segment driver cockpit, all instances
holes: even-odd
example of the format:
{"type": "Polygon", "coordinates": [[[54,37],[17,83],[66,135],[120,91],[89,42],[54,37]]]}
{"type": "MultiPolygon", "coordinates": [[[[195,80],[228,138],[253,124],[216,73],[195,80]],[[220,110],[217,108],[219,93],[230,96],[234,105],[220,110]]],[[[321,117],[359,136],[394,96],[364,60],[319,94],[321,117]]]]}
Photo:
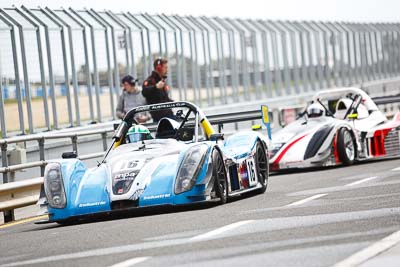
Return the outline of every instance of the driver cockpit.
{"type": "Polygon", "coordinates": [[[155,138],[160,139],[175,138],[180,125],[179,122],[176,121],[172,119],[165,117],[166,118],[162,118],[158,123],[155,135],[155,138]]]}
{"type": "MultiPolygon", "coordinates": [[[[350,109],[353,102],[354,101],[348,98],[342,98],[337,101],[335,115],[334,113],[335,118],[340,119],[346,119],[346,117],[350,111],[348,110],[350,109]]],[[[356,109],[357,117],[359,119],[363,119],[368,117],[369,113],[367,109],[363,103],[360,103],[356,109]]]]}

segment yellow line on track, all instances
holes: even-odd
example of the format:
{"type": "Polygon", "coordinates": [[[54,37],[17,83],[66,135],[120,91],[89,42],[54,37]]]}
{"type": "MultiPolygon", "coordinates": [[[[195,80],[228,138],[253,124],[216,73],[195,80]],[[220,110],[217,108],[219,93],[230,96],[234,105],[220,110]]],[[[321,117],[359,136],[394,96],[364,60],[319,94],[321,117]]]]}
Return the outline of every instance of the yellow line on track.
{"type": "Polygon", "coordinates": [[[8,223],[0,225],[0,229],[2,229],[17,225],[25,223],[30,222],[36,221],[42,219],[48,219],[48,215],[42,215],[40,216],[32,217],[8,223]]]}

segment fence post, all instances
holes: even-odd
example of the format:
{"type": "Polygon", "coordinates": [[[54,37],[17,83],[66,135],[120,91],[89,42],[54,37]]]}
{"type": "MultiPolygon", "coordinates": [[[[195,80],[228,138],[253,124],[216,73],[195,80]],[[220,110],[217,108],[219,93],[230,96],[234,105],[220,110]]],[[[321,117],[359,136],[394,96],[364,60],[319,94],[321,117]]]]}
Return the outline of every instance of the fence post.
{"type": "Polygon", "coordinates": [[[285,85],[285,89],[286,95],[291,95],[292,93],[291,79],[289,61],[288,51],[287,44],[287,34],[285,30],[281,28],[280,24],[277,23],[270,20],[269,19],[266,23],[270,25],[273,29],[275,29],[277,33],[279,33],[281,38],[282,52],[283,70],[283,74],[285,85]]]}
{"type": "MultiPolygon", "coordinates": [[[[66,10],[62,9],[63,12],[71,19],[77,24],[78,24],[82,31],[82,36],[84,53],[85,61],[85,71],[87,87],[87,91],[89,102],[89,106],[90,118],[91,122],[89,123],[95,123],[94,112],[93,104],[92,87],[92,83],[90,71],[89,60],[89,56],[87,44],[86,27],[66,10]]],[[[70,11],[73,13],[76,11],[72,10],[70,11]]]]}
{"type": "MultiPolygon", "coordinates": [[[[8,145],[6,141],[4,141],[1,145],[2,164],[2,167],[8,167],[8,160],[7,149],[8,145]]],[[[4,220],[5,223],[15,220],[14,213],[14,211],[12,210],[7,210],[3,212],[4,220]]],[[[8,176],[8,172],[4,172],[3,175],[3,184],[8,183],[9,181],[8,176]]]]}
{"type": "MultiPolygon", "coordinates": [[[[132,32],[130,27],[114,14],[110,11],[106,11],[105,13],[121,27],[124,29],[124,37],[126,42],[125,47],[125,53],[127,65],[127,69],[129,69],[130,65],[129,60],[129,49],[132,51],[131,52],[131,65],[132,63],[131,71],[132,75],[136,78],[137,78],[137,73],[135,63],[134,54],[132,32]],[[129,48],[130,49],[127,48],[129,44],[129,48]],[[126,33],[128,30],[128,34],[126,33]]],[[[115,90],[116,90],[120,81],[118,76],[118,83],[114,84],[115,90]]],[[[115,53],[113,49],[114,57],[115,61],[116,59],[116,51],[115,49],[115,53]]],[[[113,48],[115,47],[114,42],[115,44],[115,39],[113,42],[113,48]]],[[[114,61],[114,66],[116,62],[117,63],[118,62],[114,61]]],[[[117,82],[117,79],[115,79],[115,82],[117,82]]],[[[119,92],[116,94],[119,95],[119,92]]]]}
{"type": "MultiPolygon", "coordinates": [[[[29,80],[27,65],[26,51],[25,46],[25,40],[24,35],[23,26],[19,23],[4,10],[5,9],[0,8],[0,13],[4,15],[11,22],[18,27],[19,33],[19,39],[20,43],[21,55],[22,65],[24,78],[25,96],[27,107],[28,122],[29,128],[29,133],[34,133],[33,118],[32,113],[31,96],[29,80]]],[[[23,128],[23,130],[23,135],[25,132],[23,128]]],[[[15,71],[19,72],[19,69],[15,71]]],[[[19,80],[15,82],[19,82],[19,80]]],[[[22,102],[22,98],[21,96],[21,100],[22,102]]]]}
{"type": "Polygon", "coordinates": [[[247,20],[248,24],[249,23],[261,33],[262,50],[263,54],[264,70],[264,80],[266,87],[266,97],[271,98],[273,94],[273,88],[271,78],[271,76],[269,52],[267,32],[258,22],[259,21],[247,20]]]}
{"type": "MultiPolygon", "coordinates": [[[[100,122],[102,121],[100,102],[100,93],[99,78],[97,66],[96,49],[96,48],[94,26],[91,24],[86,20],[76,11],[71,8],[68,9],[85,24],[90,30],[90,36],[92,47],[93,72],[94,78],[96,101],[97,121],[100,122]]],[[[89,14],[91,14],[86,10],[84,11],[89,14]]]]}
{"type": "Polygon", "coordinates": [[[282,88],[284,87],[282,81],[282,72],[280,66],[279,54],[277,38],[277,34],[276,30],[271,27],[265,21],[259,20],[258,19],[258,23],[270,34],[271,38],[271,46],[272,50],[271,52],[273,56],[274,74],[274,87],[275,95],[278,96],[282,96],[282,88]]]}
{"type": "Polygon", "coordinates": [[[2,135],[1,138],[6,138],[7,136],[7,131],[5,117],[4,101],[3,94],[3,79],[1,65],[1,61],[0,63],[0,111],[1,135],[2,135]]]}
{"type": "Polygon", "coordinates": [[[339,45],[340,57],[339,72],[339,76],[341,81],[341,85],[343,86],[347,86],[348,84],[346,81],[346,72],[348,68],[346,67],[345,62],[344,45],[344,41],[343,34],[347,35],[347,32],[342,29],[337,23],[328,23],[338,34],[339,45]]]}
{"type": "MultiPolygon", "coordinates": [[[[45,159],[45,150],[44,148],[45,140],[44,136],[39,139],[38,140],[39,153],[40,161],[44,161],[45,159]]],[[[42,165],[40,167],[40,175],[43,176],[44,176],[45,167],[46,166],[42,165]]]]}
{"type": "MultiPolygon", "coordinates": [[[[128,44],[129,44],[129,50],[130,48],[131,54],[131,72],[137,79],[137,73],[134,55],[133,42],[132,29],[124,22],[112,12],[110,11],[106,11],[106,14],[124,28],[124,33],[126,40],[126,58],[127,62],[129,62],[129,58],[128,60],[129,55],[128,48],[128,44]],[[126,30],[128,30],[128,33],[129,39],[128,38],[126,35],[126,30]],[[129,41],[129,43],[128,43],[128,39],[129,41]]],[[[116,88],[118,87],[116,86],[115,86],[116,88]]]]}
{"type": "MultiPolygon", "coordinates": [[[[230,19],[226,19],[225,21],[231,26],[233,30],[239,33],[240,42],[241,58],[241,75],[243,83],[244,93],[244,97],[246,100],[250,100],[250,87],[251,85],[249,72],[246,47],[246,36],[245,32],[242,28],[238,26],[234,20],[230,19]]],[[[239,71],[239,75],[240,77],[240,73],[239,71]]]]}
{"type": "Polygon", "coordinates": [[[320,89],[324,88],[323,76],[323,69],[321,63],[322,59],[321,50],[320,38],[320,34],[319,30],[315,29],[312,23],[308,22],[303,22],[304,26],[308,28],[313,34],[314,38],[313,37],[314,40],[316,55],[317,71],[319,84],[319,89],[320,89]]]}
{"type": "Polygon", "coordinates": [[[103,150],[106,151],[107,151],[108,147],[107,142],[107,132],[103,132],[101,133],[103,144],[103,150]]]}
{"type": "Polygon", "coordinates": [[[314,90],[314,83],[315,77],[313,80],[309,74],[309,72],[312,73],[312,72],[310,68],[312,65],[313,60],[312,59],[312,54],[309,55],[308,60],[309,61],[308,68],[306,63],[307,61],[306,55],[307,51],[306,47],[307,48],[311,51],[310,33],[305,29],[304,29],[300,23],[292,22],[286,22],[289,24],[293,27],[294,31],[297,31],[299,35],[300,46],[301,60],[302,64],[301,65],[301,80],[303,85],[302,87],[304,92],[308,92],[310,90],[308,89],[314,90]]]}
{"type": "Polygon", "coordinates": [[[81,125],[80,113],[79,102],[79,95],[77,78],[76,71],[74,52],[73,38],[71,26],[58,16],[57,14],[47,7],[46,8],[46,9],[53,17],[57,19],[66,27],[67,27],[68,33],[70,56],[70,60],[72,76],[72,80],[74,95],[75,109],[76,125],[79,126],[81,125]]]}
{"type": "MultiPolygon", "coordinates": [[[[41,34],[39,25],[37,24],[29,17],[20,10],[17,8],[14,9],[35,28],[37,44],[38,52],[38,56],[41,81],[42,91],[42,95],[44,111],[45,121],[47,130],[51,130],[49,118],[48,103],[46,86],[46,82],[44,72],[43,54],[42,47],[41,34]]],[[[24,8],[24,6],[21,7],[24,8]]],[[[27,13],[30,14],[30,12],[27,13]]]]}
{"type": "Polygon", "coordinates": [[[322,53],[323,51],[324,57],[324,66],[323,71],[325,78],[326,85],[329,89],[330,88],[332,84],[331,81],[332,76],[330,71],[329,60],[329,45],[328,34],[326,30],[321,26],[319,22],[314,21],[310,23],[312,23],[317,31],[318,31],[322,34],[323,46],[322,53]]]}
{"type": "MultiPolygon", "coordinates": [[[[182,86],[183,80],[182,82],[181,63],[179,57],[178,38],[176,28],[167,20],[161,15],[157,15],[158,17],[172,29],[174,34],[175,54],[176,68],[177,86],[179,89],[179,98],[181,101],[182,97],[182,86]]],[[[165,28],[164,29],[166,32],[165,28]]]]}
{"type": "Polygon", "coordinates": [[[192,83],[193,95],[193,99],[192,101],[197,104],[199,104],[199,101],[198,92],[200,89],[198,86],[196,71],[197,67],[197,47],[196,40],[192,37],[192,33],[193,29],[185,23],[183,19],[178,16],[173,16],[175,20],[179,22],[186,29],[184,29],[189,35],[190,58],[191,66],[192,83]]]}
{"type": "MultiPolygon", "coordinates": [[[[125,56],[126,66],[127,73],[129,73],[130,65],[129,58],[128,39],[127,28],[129,33],[129,37],[131,38],[131,34],[130,28],[111,12],[109,11],[105,11],[106,16],[107,15],[122,28],[123,28],[125,42],[125,46],[124,48],[125,52],[125,56]]],[[[104,22],[105,23],[107,23],[112,30],[112,37],[114,34],[113,43],[113,48],[115,47],[115,33],[113,28],[111,24],[106,21],[105,19],[92,9],[92,11],[98,15],[104,22]]],[[[118,79],[118,83],[115,84],[115,88],[118,88],[119,81],[118,79]]],[[[115,48],[115,53],[114,50],[113,51],[115,57],[116,59],[116,50],[115,48]]],[[[132,48],[131,42],[130,38],[129,44],[130,42],[130,48],[132,48]]],[[[132,56],[132,65],[134,61],[134,60],[132,56]]],[[[131,73],[133,73],[133,70],[131,70],[131,73]]],[[[133,54],[133,50],[131,50],[132,52],[133,54]]],[[[136,78],[136,74],[134,74],[135,76],[136,78]]],[[[116,94],[119,95],[119,93],[116,94]]]]}
{"type": "Polygon", "coordinates": [[[338,41],[341,42],[341,40],[338,40],[340,35],[335,27],[333,27],[328,23],[321,22],[321,27],[324,27],[331,35],[330,39],[329,37],[329,42],[332,47],[333,66],[332,71],[333,73],[334,85],[337,86],[341,85],[343,83],[339,83],[339,72],[340,72],[338,60],[338,56],[337,45],[338,41]]]}
{"type": "MultiPolygon", "coordinates": [[[[141,29],[145,29],[147,33],[147,39],[148,57],[148,72],[151,73],[153,68],[152,63],[153,61],[152,56],[153,58],[152,51],[150,37],[150,29],[148,28],[139,20],[132,14],[129,12],[127,12],[131,21],[135,21],[134,25],[135,24],[139,26],[138,27],[141,29]]],[[[144,72],[144,77],[147,77],[146,72],[144,72]]],[[[145,57],[145,54],[142,55],[145,57]]],[[[143,46],[144,48],[144,43],[143,46]]]]}
{"type": "MultiPolygon", "coordinates": [[[[300,79],[299,68],[296,43],[297,43],[296,38],[296,31],[290,26],[292,25],[285,23],[287,22],[280,21],[280,26],[289,33],[290,39],[290,44],[292,59],[292,70],[289,66],[290,73],[292,73],[288,76],[290,77],[292,82],[292,76],[294,79],[294,88],[295,93],[300,93],[300,79]]],[[[304,90],[304,82],[303,80],[302,84],[303,92],[304,90]]]]}
{"type": "Polygon", "coordinates": [[[184,45],[183,36],[183,32],[182,28],[177,25],[173,20],[164,14],[162,14],[162,18],[163,17],[165,22],[169,21],[168,22],[179,31],[180,35],[181,53],[181,73],[183,88],[183,99],[180,100],[187,100],[187,93],[188,87],[187,83],[186,70],[186,60],[184,52],[184,45]]]}
{"type": "MultiPolygon", "coordinates": [[[[140,16],[142,17],[152,25],[156,30],[158,34],[159,46],[159,56],[161,57],[163,56],[163,52],[161,40],[162,40],[160,28],[158,27],[157,26],[153,21],[147,18],[146,14],[141,13],[140,16]]],[[[150,29],[146,27],[146,28],[150,33],[150,29]]]]}
{"type": "Polygon", "coordinates": [[[165,58],[168,60],[169,60],[169,53],[167,35],[167,31],[165,27],[159,23],[150,15],[146,13],[141,15],[152,24],[157,29],[159,33],[160,47],[160,54],[165,58]],[[162,44],[161,37],[161,33],[160,29],[162,29],[164,33],[164,39],[165,49],[165,53],[162,52],[162,47],[161,42],[162,44]]]}
{"type": "Polygon", "coordinates": [[[16,41],[16,40],[14,27],[15,26],[0,14],[0,18],[4,23],[8,25],[10,29],[10,33],[12,50],[13,60],[14,72],[16,88],[16,96],[18,105],[19,121],[21,134],[25,134],[24,125],[24,120],[22,102],[22,98],[20,85],[20,81],[17,52],[16,41]]]}
{"type": "Polygon", "coordinates": [[[215,19],[228,33],[229,52],[230,64],[231,82],[233,89],[233,100],[236,102],[240,101],[239,100],[239,88],[238,73],[236,63],[235,38],[234,40],[235,34],[235,33],[231,26],[227,24],[224,20],[219,18],[215,18],[215,19]]]}
{"type": "Polygon", "coordinates": [[[120,83],[119,74],[119,67],[117,59],[115,40],[115,31],[113,26],[96,12],[92,9],[86,12],[98,23],[102,26],[104,30],[105,40],[106,60],[107,62],[108,78],[110,97],[110,103],[112,118],[114,119],[116,118],[115,113],[116,112],[114,102],[114,92],[118,97],[119,93],[113,89],[112,73],[111,66],[109,48],[109,43],[108,28],[112,29],[111,30],[111,34],[113,54],[114,64],[114,68],[115,90],[120,83]]]}
{"type": "Polygon", "coordinates": [[[252,56],[253,64],[253,78],[256,91],[256,98],[259,99],[262,97],[261,92],[262,88],[261,87],[261,77],[259,69],[258,53],[257,46],[257,38],[256,31],[252,28],[254,27],[249,27],[246,22],[246,21],[239,19],[237,19],[237,22],[241,25],[248,31],[250,32],[252,56]]]}
{"type": "Polygon", "coordinates": [[[225,73],[225,69],[223,61],[224,61],[223,54],[223,43],[221,30],[213,23],[210,19],[203,16],[203,17],[200,18],[208,25],[212,28],[215,33],[216,42],[217,62],[219,70],[218,72],[219,74],[218,76],[219,80],[220,98],[222,103],[226,104],[227,103],[226,94],[226,86],[224,81],[225,73]]]}
{"type": "Polygon", "coordinates": [[[48,10],[47,10],[40,8],[41,12],[46,16],[54,23],[56,24],[60,31],[61,41],[63,59],[64,71],[65,85],[66,89],[66,93],[68,112],[69,123],[71,127],[74,125],[73,120],[72,108],[72,104],[70,90],[70,83],[68,67],[66,44],[63,25],[56,20],[51,14],[47,13],[48,10]]]}
{"type": "Polygon", "coordinates": [[[146,79],[147,75],[147,68],[148,70],[145,48],[144,34],[143,29],[138,23],[125,13],[121,14],[136,27],[139,29],[141,38],[142,56],[143,66],[143,70],[142,68],[143,74],[143,78],[146,79]]]}
{"type": "MultiPolygon", "coordinates": [[[[49,32],[49,28],[47,24],[45,23],[34,14],[27,8],[23,6],[22,5],[22,9],[23,9],[41,25],[44,27],[45,36],[46,48],[47,61],[48,65],[49,81],[51,96],[53,120],[53,127],[54,129],[58,129],[58,123],[57,108],[55,92],[55,87],[52,62],[51,48],[49,32]]],[[[42,85],[44,91],[43,95],[47,94],[47,87],[42,85]]],[[[44,75],[44,71],[43,74],[41,75],[44,75]]]]}
{"type": "Polygon", "coordinates": [[[203,42],[203,50],[205,62],[207,62],[206,58],[208,54],[208,67],[206,71],[205,69],[206,81],[207,91],[208,105],[210,106],[214,106],[215,102],[214,101],[214,90],[213,65],[211,51],[211,47],[210,34],[209,29],[204,25],[197,19],[192,16],[190,16],[191,21],[199,28],[202,30],[203,42]],[[205,39],[207,35],[207,42],[205,39]],[[205,32],[206,34],[203,33],[205,32]],[[208,71],[208,76],[207,74],[208,71]]]}
{"type": "Polygon", "coordinates": [[[78,155],[77,138],[77,134],[75,134],[75,135],[71,137],[72,147],[73,151],[77,154],[75,155],[78,155]]]}

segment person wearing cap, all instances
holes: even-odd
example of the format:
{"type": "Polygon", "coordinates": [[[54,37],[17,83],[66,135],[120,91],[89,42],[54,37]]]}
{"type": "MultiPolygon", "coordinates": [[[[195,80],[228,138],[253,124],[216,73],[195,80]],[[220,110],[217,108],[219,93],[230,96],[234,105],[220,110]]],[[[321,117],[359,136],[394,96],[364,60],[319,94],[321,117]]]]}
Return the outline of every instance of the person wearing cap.
{"type": "MultiPolygon", "coordinates": [[[[139,81],[130,75],[127,75],[122,78],[121,82],[123,87],[123,91],[119,97],[119,98],[116,110],[116,114],[119,119],[122,119],[129,110],[138,106],[141,106],[146,104],[145,100],[142,95],[141,90],[135,84],[139,81]]],[[[139,123],[143,123],[150,119],[147,114],[139,113],[135,118],[139,123]]]]}
{"type": "MultiPolygon", "coordinates": [[[[147,104],[156,104],[169,102],[173,102],[169,95],[170,88],[166,81],[167,77],[168,69],[168,61],[163,58],[157,58],[153,64],[154,69],[151,74],[144,82],[142,88],[142,93],[146,100],[147,104]]],[[[154,111],[150,112],[154,122],[158,122],[162,117],[174,118],[173,113],[171,109],[164,109],[166,110],[154,111]]]]}

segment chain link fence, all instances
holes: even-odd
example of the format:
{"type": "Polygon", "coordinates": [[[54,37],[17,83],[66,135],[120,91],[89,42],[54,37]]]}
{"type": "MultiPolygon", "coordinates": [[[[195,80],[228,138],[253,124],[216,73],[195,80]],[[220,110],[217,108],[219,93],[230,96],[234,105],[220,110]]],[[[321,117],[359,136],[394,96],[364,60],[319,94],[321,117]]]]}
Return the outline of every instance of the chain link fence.
{"type": "Polygon", "coordinates": [[[0,9],[0,118],[1,134],[4,139],[11,132],[23,134],[115,119],[116,101],[121,92],[120,81],[123,75],[132,74],[142,82],[151,73],[153,60],[160,56],[167,58],[170,66],[168,80],[172,88],[171,92],[173,100],[189,100],[202,107],[265,99],[281,96],[295,95],[335,86],[347,86],[374,80],[398,76],[400,69],[400,23],[361,23],[252,20],[184,16],[175,16],[123,13],[116,14],[110,11],[80,10],[67,9],[53,10],[46,8],[29,9],[22,7],[0,9]]]}

